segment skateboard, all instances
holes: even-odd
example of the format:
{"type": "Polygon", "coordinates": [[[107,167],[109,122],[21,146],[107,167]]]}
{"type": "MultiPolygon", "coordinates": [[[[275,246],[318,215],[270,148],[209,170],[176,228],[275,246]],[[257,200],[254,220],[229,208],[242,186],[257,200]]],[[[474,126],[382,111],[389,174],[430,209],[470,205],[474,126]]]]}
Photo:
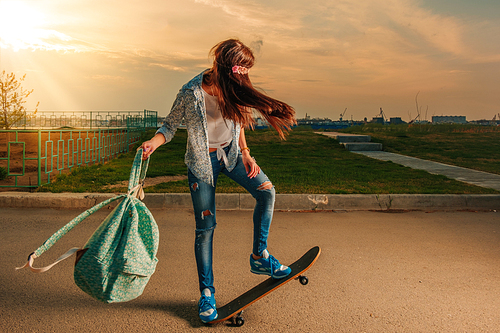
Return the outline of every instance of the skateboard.
{"type": "Polygon", "coordinates": [[[213,324],[231,320],[233,325],[237,326],[241,326],[245,323],[242,314],[243,310],[252,304],[283,285],[292,280],[297,279],[302,285],[306,285],[308,282],[308,278],[302,274],[312,266],[318,258],[321,252],[320,248],[317,246],[311,249],[307,252],[299,259],[289,266],[291,269],[291,273],[286,277],[282,279],[273,279],[272,276],[256,286],[225,305],[217,309],[218,314],[218,318],[208,323],[209,324],[213,324]]]}

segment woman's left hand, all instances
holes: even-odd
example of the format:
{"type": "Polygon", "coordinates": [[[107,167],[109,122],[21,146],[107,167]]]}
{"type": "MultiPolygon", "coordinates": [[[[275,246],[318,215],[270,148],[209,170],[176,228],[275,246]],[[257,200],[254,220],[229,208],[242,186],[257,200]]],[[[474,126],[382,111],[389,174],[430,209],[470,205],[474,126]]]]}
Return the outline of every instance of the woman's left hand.
{"type": "Polygon", "coordinates": [[[260,168],[257,164],[255,160],[251,157],[249,152],[243,152],[242,155],[242,160],[249,178],[253,178],[257,176],[260,172],[260,168]]]}

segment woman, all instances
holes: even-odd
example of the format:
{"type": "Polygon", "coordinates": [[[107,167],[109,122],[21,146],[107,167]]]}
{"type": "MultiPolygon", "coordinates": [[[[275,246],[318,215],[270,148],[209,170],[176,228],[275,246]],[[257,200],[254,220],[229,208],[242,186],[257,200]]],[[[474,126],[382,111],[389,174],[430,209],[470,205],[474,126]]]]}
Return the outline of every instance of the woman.
{"type": "Polygon", "coordinates": [[[294,109],[287,104],[271,98],[253,88],[247,73],[254,63],[252,51],[239,40],[229,39],[218,44],[212,48],[211,53],[214,57],[213,66],[195,77],[181,88],[170,112],[163,125],[152,139],[143,143],[143,158],[149,157],[157,147],[171,140],[183,118],[187,128],[188,136],[185,162],[188,167],[188,176],[196,223],[195,254],[198,272],[201,297],[198,304],[200,318],[205,323],[215,320],[217,316],[212,259],[212,249],[213,233],[216,226],[215,191],[218,175],[223,173],[244,187],[257,200],[253,216],[254,228],[253,250],[250,259],[252,273],[269,275],[277,279],[287,276],[291,269],[280,264],[267,250],[267,240],[273,213],[275,194],[274,186],[251,156],[246,142],[244,129],[254,125],[253,110],[255,110],[275,128],[283,139],[286,130],[296,123],[294,109]]]}

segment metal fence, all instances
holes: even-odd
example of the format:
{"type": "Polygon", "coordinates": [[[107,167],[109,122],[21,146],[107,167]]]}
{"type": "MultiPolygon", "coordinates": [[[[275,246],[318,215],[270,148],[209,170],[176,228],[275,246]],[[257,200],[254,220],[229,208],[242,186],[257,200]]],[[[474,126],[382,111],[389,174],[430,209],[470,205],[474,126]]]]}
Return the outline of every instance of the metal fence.
{"type": "Polygon", "coordinates": [[[157,126],[158,119],[156,111],[145,110],[141,111],[48,111],[38,112],[34,115],[25,114],[25,117],[11,127],[19,129],[60,128],[87,128],[91,129],[98,128],[114,128],[118,127],[137,128],[148,128],[157,126]]]}
{"type": "Polygon", "coordinates": [[[0,167],[6,171],[8,177],[0,182],[0,187],[7,187],[28,188],[37,187],[51,182],[55,176],[64,172],[69,172],[78,167],[107,162],[122,153],[128,152],[134,144],[139,141],[144,130],[157,127],[157,112],[144,110],[144,112],[90,112],[76,116],[75,114],[56,113],[39,115],[35,118],[27,119],[21,129],[0,130],[0,167]]]}

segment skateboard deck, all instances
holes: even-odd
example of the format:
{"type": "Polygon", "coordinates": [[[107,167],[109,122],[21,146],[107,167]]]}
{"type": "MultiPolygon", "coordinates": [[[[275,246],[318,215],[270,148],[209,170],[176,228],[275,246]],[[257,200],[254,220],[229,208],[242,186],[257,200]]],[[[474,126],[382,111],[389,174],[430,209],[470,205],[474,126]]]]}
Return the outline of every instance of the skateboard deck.
{"type": "Polygon", "coordinates": [[[241,315],[244,309],[263,297],[292,280],[298,279],[302,285],[306,285],[308,281],[307,277],[301,275],[313,265],[319,256],[321,252],[320,248],[317,246],[311,249],[307,252],[299,259],[289,266],[291,269],[291,273],[286,277],[282,279],[274,279],[270,277],[256,286],[225,305],[217,309],[218,314],[218,318],[208,323],[209,324],[219,323],[228,320],[232,320],[233,324],[237,326],[241,326],[244,324],[244,320],[241,315]]]}

